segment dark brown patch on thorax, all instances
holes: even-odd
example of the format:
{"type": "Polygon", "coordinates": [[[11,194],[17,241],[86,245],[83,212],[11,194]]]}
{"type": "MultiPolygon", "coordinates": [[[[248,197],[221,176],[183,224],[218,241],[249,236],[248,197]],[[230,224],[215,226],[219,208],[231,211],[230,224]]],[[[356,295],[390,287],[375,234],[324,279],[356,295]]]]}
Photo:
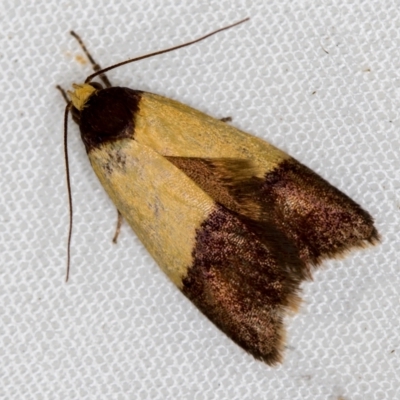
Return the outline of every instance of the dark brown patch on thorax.
{"type": "Polygon", "coordinates": [[[82,139],[85,145],[87,152],[102,145],[103,143],[121,139],[134,137],[134,127],[135,115],[139,108],[139,104],[141,96],[141,92],[127,88],[118,87],[109,88],[98,90],[90,96],[81,112],[73,108],[72,112],[79,124],[82,139]]]}

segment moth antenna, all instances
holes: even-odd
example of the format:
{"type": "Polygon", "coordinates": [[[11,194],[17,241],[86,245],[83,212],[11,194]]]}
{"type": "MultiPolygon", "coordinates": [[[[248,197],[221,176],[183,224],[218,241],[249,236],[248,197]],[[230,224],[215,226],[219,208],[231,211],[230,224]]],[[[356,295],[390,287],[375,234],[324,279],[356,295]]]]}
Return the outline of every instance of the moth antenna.
{"type": "Polygon", "coordinates": [[[108,78],[102,71],[103,71],[101,67],[93,58],[87,49],[83,41],[79,35],[73,31],[70,31],[70,33],[78,42],[80,46],[92,65],[93,69],[95,72],[103,82],[106,87],[112,87],[111,83],[108,78]]]}
{"type": "Polygon", "coordinates": [[[60,91],[60,92],[67,104],[68,104],[70,100],[69,100],[66,92],[61,86],[57,85],[56,84],[56,89],[60,91]]]}
{"type": "Polygon", "coordinates": [[[69,166],[68,149],[67,143],[68,123],[68,117],[69,111],[71,107],[71,102],[68,98],[66,93],[64,89],[57,85],[56,87],[61,93],[67,104],[65,108],[64,119],[64,155],[66,167],[66,174],[67,186],[69,209],[69,229],[67,243],[67,260],[66,279],[67,283],[69,279],[70,266],[71,254],[71,244],[73,221],[73,217],[72,194],[71,187],[69,166]]]}
{"type": "MultiPolygon", "coordinates": [[[[131,63],[158,55],[166,53],[172,51],[194,44],[203,40],[222,31],[232,28],[247,21],[251,18],[248,17],[235,23],[219,29],[197,39],[175,46],[162,50],[151,53],[131,59],[126,60],[122,62],[112,65],[106,68],[97,70],[96,72],[90,75],[86,78],[85,83],[89,83],[95,76],[101,75],[115,68],[122,66],[126,64],[131,63]]],[[[86,54],[90,57],[87,52],[82,42],[79,37],[71,31],[71,34],[77,38],[86,54]]],[[[95,65],[99,67],[97,63],[91,62],[95,65]]]]}
{"type": "Polygon", "coordinates": [[[64,153],[66,169],[66,173],[67,187],[69,207],[69,228],[67,244],[67,261],[66,278],[66,282],[68,282],[70,269],[71,251],[71,243],[73,223],[73,215],[72,194],[71,187],[69,166],[68,149],[67,141],[68,135],[67,136],[68,130],[68,115],[71,105],[69,101],[65,108],[64,121],[64,153]]]}

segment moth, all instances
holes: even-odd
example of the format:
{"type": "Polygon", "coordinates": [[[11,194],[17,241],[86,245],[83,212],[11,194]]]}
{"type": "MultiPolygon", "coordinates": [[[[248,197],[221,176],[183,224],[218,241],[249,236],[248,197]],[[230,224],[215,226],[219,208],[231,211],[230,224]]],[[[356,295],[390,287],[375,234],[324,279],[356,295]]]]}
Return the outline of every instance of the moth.
{"type": "Polygon", "coordinates": [[[245,21],[241,21],[185,44],[123,62],[102,70],[90,55],[79,37],[73,33],[97,71],[66,95],[65,132],[69,111],[79,127],[88,157],[95,173],[121,215],[129,224],[161,268],[182,292],[217,326],[235,342],[255,357],[271,365],[281,361],[285,339],[283,318],[289,310],[296,310],[300,301],[300,283],[311,278],[312,271],[324,258],[340,256],[350,249],[376,243],[379,237],[371,216],[352,200],[311,170],[269,143],[174,100],[155,94],[123,87],[113,87],[104,73],[115,67],[192,44],[245,21]],[[103,83],[93,82],[94,76],[99,76],[103,83]]]}

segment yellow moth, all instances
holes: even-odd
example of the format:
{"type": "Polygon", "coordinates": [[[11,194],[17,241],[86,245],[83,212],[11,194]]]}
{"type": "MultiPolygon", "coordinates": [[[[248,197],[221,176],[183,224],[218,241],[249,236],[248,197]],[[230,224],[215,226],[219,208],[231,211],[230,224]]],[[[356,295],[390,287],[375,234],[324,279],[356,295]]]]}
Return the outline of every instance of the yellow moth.
{"type": "Polygon", "coordinates": [[[305,166],[267,142],[176,101],[159,95],[122,87],[113,87],[104,73],[117,66],[189,45],[238,24],[237,23],[189,43],[121,63],[103,70],[94,62],[79,37],[73,32],[97,71],[70,92],[65,117],[65,128],[69,110],[80,129],[82,138],[94,171],[119,212],[132,228],[161,268],[176,285],[206,316],[239,345],[257,358],[271,364],[281,361],[284,342],[283,318],[288,309],[296,309],[299,302],[299,287],[302,280],[310,278],[312,269],[325,258],[339,255],[354,247],[360,247],[379,240],[371,216],[353,201],[305,166]],[[98,74],[104,84],[91,82],[98,74]]]}

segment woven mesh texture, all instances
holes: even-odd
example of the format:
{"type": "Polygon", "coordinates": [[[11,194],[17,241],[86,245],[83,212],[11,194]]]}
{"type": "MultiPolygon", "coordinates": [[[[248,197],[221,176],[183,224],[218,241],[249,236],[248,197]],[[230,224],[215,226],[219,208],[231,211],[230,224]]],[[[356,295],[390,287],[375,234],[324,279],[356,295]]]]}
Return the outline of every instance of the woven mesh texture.
{"type": "Polygon", "coordinates": [[[400,5],[389,1],[204,1],[55,1],[0,0],[0,99],[0,219],[0,399],[311,399],[315,400],[400,399],[400,254],[400,111],[400,5]],[[62,138],[64,102],[54,85],[70,88],[73,82],[81,82],[92,70],[69,31],[74,28],[84,39],[96,59],[104,66],[138,55],[187,41],[250,15],[251,21],[194,46],[118,69],[109,74],[112,83],[166,95],[219,118],[232,115],[234,126],[269,140],[313,169],[371,212],[383,239],[381,245],[352,253],[342,260],[327,261],[311,282],[303,284],[303,306],[297,315],[287,318],[287,346],[283,365],[273,368],[254,360],[220,332],[169,282],[126,224],[116,247],[111,242],[116,220],[116,211],[92,172],[75,125],[70,123],[69,150],[75,212],[70,283],[64,283],[68,213],[62,138]]]}

